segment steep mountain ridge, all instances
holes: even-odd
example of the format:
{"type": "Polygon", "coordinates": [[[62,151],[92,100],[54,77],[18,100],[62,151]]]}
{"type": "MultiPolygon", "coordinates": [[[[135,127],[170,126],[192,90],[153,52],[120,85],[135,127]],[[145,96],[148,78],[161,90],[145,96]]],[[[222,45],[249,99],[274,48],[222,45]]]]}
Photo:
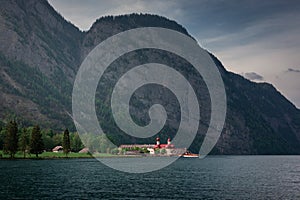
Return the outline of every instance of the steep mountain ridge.
{"type": "MultiPolygon", "coordinates": [[[[69,115],[71,111],[71,96],[73,82],[77,71],[82,61],[91,49],[108,37],[128,29],[146,26],[155,26],[173,29],[188,35],[187,31],[180,25],[163,17],[148,14],[142,15],[134,14],[114,17],[110,16],[98,19],[88,32],[82,32],[72,24],[63,19],[46,1],[32,0],[20,0],[16,1],[2,1],[0,9],[0,22],[1,26],[0,41],[0,118],[4,121],[9,117],[17,117],[20,122],[25,125],[37,123],[60,131],[65,127],[75,127],[69,115]]],[[[226,88],[228,108],[225,126],[214,152],[224,154],[300,154],[300,111],[271,85],[267,83],[254,83],[236,74],[226,71],[220,61],[211,54],[221,73],[226,88]]],[[[121,72],[117,65],[125,63],[134,64],[146,62],[150,60],[157,59],[168,64],[181,63],[178,67],[199,89],[205,93],[205,85],[188,71],[188,67],[184,62],[174,58],[170,55],[164,55],[164,52],[151,52],[153,56],[147,56],[149,52],[130,53],[128,60],[122,58],[113,65],[113,70],[107,72],[107,78],[104,82],[104,90],[109,91],[109,87],[121,72]],[[170,62],[165,61],[163,57],[169,57],[170,62]]],[[[123,133],[112,125],[114,125],[109,115],[107,123],[103,124],[117,143],[134,142],[134,138],[116,137],[123,133]]],[[[110,100],[104,98],[98,93],[100,99],[96,103],[100,115],[108,115],[109,109],[106,103],[110,100]]],[[[171,115],[171,119],[165,131],[176,130],[176,120],[178,116],[175,111],[171,115]]],[[[139,110],[137,97],[134,104],[136,117],[142,119],[141,124],[147,123],[147,116],[144,120],[139,110]]],[[[200,132],[198,136],[190,149],[196,152],[204,136],[200,132]]],[[[163,100],[166,92],[161,88],[153,91],[153,95],[148,97],[158,96],[158,100],[163,100]]],[[[172,101],[167,107],[176,106],[176,101],[172,101]]],[[[205,129],[206,120],[202,128],[205,129]]],[[[172,98],[171,93],[167,98],[172,98]]],[[[137,93],[136,97],[142,94],[137,93]]]]}
{"type": "Polygon", "coordinates": [[[159,27],[172,29],[187,35],[191,37],[185,28],[175,22],[168,19],[167,18],[149,14],[132,14],[128,15],[114,16],[109,16],[103,17],[98,19],[86,33],[82,44],[83,46],[83,58],[98,44],[107,38],[118,33],[131,29],[135,28],[144,27],[159,27]]]}
{"type": "Polygon", "coordinates": [[[15,115],[26,124],[30,124],[39,122],[47,126],[56,124],[60,128],[66,125],[70,126],[70,121],[65,109],[70,110],[70,93],[72,89],[72,83],[80,61],[80,47],[83,34],[77,27],[66,21],[49,5],[47,1],[24,1],[2,1],[0,13],[1,30],[0,39],[1,43],[0,47],[1,65],[0,71],[1,81],[1,97],[2,103],[0,116],[3,119],[9,115],[15,115]],[[31,107],[35,109],[27,109],[31,107]],[[10,98],[5,97],[10,96],[10,98]]]}

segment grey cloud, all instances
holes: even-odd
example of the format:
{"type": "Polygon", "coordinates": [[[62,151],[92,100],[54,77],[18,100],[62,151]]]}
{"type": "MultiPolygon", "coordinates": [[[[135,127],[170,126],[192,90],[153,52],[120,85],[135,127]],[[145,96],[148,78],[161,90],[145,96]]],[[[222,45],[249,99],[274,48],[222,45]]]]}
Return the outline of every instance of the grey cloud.
{"type": "Polygon", "coordinates": [[[288,68],[286,72],[293,72],[300,73],[300,70],[291,68],[288,68]]]}
{"type": "Polygon", "coordinates": [[[244,75],[247,79],[252,80],[256,80],[260,81],[264,80],[263,76],[260,75],[254,72],[246,72],[248,73],[244,73],[244,75]]]}

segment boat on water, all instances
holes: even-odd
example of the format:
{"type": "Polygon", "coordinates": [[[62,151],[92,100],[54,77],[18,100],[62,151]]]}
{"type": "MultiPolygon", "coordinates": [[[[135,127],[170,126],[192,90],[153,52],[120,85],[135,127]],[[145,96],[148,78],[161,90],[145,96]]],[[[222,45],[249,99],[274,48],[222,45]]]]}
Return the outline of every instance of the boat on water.
{"type": "Polygon", "coordinates": [[[199,154],[195,154],[188,151],[186,152],[182,155],[182,157],[189,158],[198,158],[199,156],[199,154]]]}

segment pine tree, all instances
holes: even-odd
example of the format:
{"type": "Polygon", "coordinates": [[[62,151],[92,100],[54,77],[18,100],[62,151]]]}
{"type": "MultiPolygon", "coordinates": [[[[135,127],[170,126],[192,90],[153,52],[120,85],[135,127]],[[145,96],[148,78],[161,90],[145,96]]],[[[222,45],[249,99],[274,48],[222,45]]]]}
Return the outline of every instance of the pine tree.
{"type": "Polygon", "coordinates": [[[39,153],[40,155],[43,152],[44,146],[42,138],[42,134],[41,133],[40,128],[37,124],[33,129],[31,135],[30,148],[30,152],[36,155],[37,158],[39,153]]]}
{"type": "Polygon", "coordinates": [[[14,156],[16,153],[18,149],[18,130],[17,123],[15,121],[11,121],[7,124],[6,129],[6,135],[4,143],[4,151],[5,153],[9,153],[11,158],[14,158],[14,156]]]}
{"type": "Polygon", "coordinates": [[[63,138],[63,142],[62,147],[63,145],[63,150],[66,155],[67,156],[70,151],[71,147],[70,146],[70,138],[68,129],[67,128],[64,132],[63,138]]]}
{"type": "Polygon", "coordinates": [[[71,147],[72,151],[77,152],[78,152],[84,147],[81,140],[79,135],[78,133],[74,133],[73,137],[71,141],[71,147]]]}
{"type": "Polygon", "coordinates": [[[23,153],[23,156],[25,159],[26,155],[26,150],[28,150],[29,142],[29,136],[28,132],[26,128],[23,128],[20,138],[19,145],[20,149],[23,153]]]}

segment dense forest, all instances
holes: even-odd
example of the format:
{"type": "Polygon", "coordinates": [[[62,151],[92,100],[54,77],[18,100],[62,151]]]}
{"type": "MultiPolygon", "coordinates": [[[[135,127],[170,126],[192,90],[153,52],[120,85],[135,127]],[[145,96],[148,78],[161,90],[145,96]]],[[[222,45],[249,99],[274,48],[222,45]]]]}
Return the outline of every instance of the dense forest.
{"type": "MultiPolygon", "coordinates": [[[[15,120],[10,120],[6,125],[1,123],[0,130],[0,149],[4,154],[8,154],[12,159],[17,152],[22,152],[24,158],[29,154],[33,154],[37,156],[43,152],[48,151],[52,151],[53,148],[57,146],[63,146],[64,152],[66,155],[70,152],[78,152],[84,147],[78,133],[74,132],[69,133],[68,128],[63,132],[55,132],[50,129],[41,129],[38,125],[26,127],[19,127],[15,120]]],[[[2,157],[1,153],[0,157],[2,157]]]]}

